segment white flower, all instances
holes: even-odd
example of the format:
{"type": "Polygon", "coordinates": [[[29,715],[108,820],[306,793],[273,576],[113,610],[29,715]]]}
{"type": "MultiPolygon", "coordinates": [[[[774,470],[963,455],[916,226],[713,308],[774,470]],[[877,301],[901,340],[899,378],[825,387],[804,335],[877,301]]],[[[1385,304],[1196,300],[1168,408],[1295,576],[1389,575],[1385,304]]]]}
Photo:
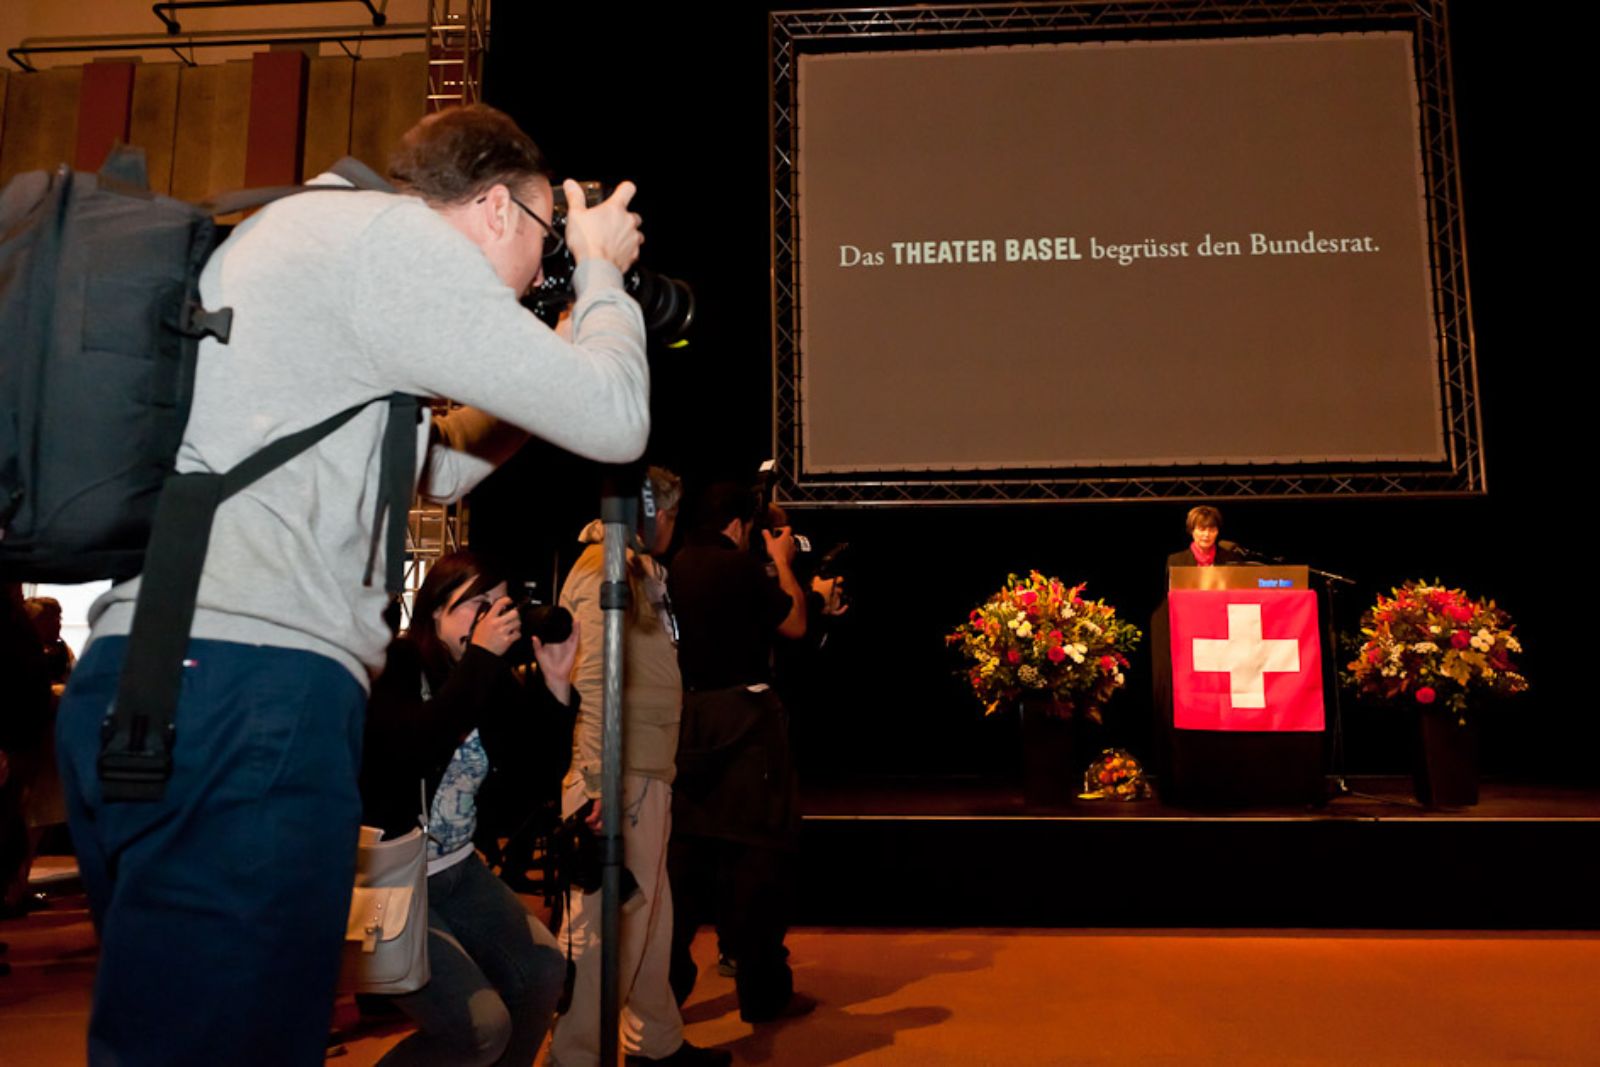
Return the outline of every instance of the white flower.
{"type": "Polygon", "coordinates": [[[1506,639],[1506,646],[1508,651],[1514,653],[1520,653],[1522,650],[1520,643],[1514,635],[1508,635],[1506,639]]]}
{"type": "Polygon", "coordinates": [[[1429,632],[1432,634],[1437,635],[1441,633],[1441,628],[1437,625],[1429,625],[1429,632]]]}
{"type": "Polygon", "coordinates": [[[1018,629],[1019,625],[1023,625],[1023,620],[1018,617],[1012,617],[1007,620],[1007,627],[1014,631],[1018,629]]]}
{"type": "Polygon", "coordinates": [[[1493,646],[1493,640],[1492,636],[1487,628],[1481,628],[1477,633],[1471,637],[1470,642],[1471,646],[1476,649],[1483,652],[1487,652],[1491,650],[1493,646]]]}
{"type": "Polygon", "coordinates": [[[1026,639],[1032,637],[1032,627],[1030,622],[1023,620],[1015,627],[1016,633],[1019,638],[1026,639]]]}
{"type": "Polygon", "coordinates": [[[1115,684],[1118,686],[1123,686],[1125,679],[1123,673],[1119,672],[1114,675],[1115,684]]]}
{"type": "Polygon", "coordinates": [[[1419,653],[1434,653],[1439,651],[1438,646],[1432,642],[1418,642],[1411,647],[1413,651],[1419,653]]]}

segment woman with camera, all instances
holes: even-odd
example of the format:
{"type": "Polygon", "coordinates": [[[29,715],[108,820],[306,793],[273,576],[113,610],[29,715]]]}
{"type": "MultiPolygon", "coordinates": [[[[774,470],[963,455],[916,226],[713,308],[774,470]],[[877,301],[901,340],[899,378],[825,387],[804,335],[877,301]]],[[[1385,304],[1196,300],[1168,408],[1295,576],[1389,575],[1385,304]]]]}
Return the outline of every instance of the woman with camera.
{"type": "Polygon", "coordinates": [[[520,618],[503,579],[467,551],[449,554],[433,565],[416,597],[410,630],[390,644],[384,671],[374,684],[367,719],[362,779],[365,824],[382,827],[386,837],[400,836],[418,823],[422,781],[429,807],[428,880],[430,982],[421,989],[394,999],[419,1029],[379,1061],[386,1065],[531,1065],[550,1023],[562,988],[565,966],[553,936],[479,859],[473,849],[479,791],[492,768],[514,777],[537,772],[532,761],[549,762],[552,733],[570,732],[576,701],[569,679],[578,644],[577,634],[558,645],[532,644],[539,672],[525,691],[505,655],[520,638],[520,618]]]}

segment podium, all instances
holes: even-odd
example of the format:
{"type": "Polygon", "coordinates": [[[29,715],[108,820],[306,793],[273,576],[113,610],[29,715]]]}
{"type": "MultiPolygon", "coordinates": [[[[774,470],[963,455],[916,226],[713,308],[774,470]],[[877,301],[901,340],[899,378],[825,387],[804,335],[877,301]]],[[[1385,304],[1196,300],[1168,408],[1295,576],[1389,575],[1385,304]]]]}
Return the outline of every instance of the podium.
{"type": "Polygon", "coordinates": [[[1168,598],[1154,616],[1151,628],[1160,775],[1164,800],[1186,806],[1217,807],[1269,804],[1319,804],[1326,799],[1323,758],[1326,728],[1324,664],[1332,661],[1324,643],[1317,601],[1305,566],[1171,567],[1168,598]]]}

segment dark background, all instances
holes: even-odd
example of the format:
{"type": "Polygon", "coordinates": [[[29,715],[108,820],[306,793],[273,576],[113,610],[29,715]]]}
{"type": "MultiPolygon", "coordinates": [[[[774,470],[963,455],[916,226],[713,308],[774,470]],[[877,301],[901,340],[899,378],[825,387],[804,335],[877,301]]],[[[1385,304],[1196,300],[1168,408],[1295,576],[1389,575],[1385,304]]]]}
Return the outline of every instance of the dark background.
{"type": "MultiPolygon", "coordinates": [[[[1375,594],[1408,578],[1438,579],[1496,599],[1517,619],[1532,691],[1485,716],[1482,764],[1487,775],[1532,782],[1595,781],[1596,716],[1580,657],[1590,581],[1583,545],[1594,536],[1580,512],[1578,427],[1588,414],[1587,343],[1566,271],[1592,272],[1564,258],[1563,248],[1585,255],[1569,213],[1588,193],[1563,165],[1575,139],[1565,116],[1576,75],[1558,29],[1509,4],[1454,4],[1450,16],[1460,161],[1489,493],[1469,499],[1222,500],[1226,538],[1353,577],[1337,621],[1347,630],[1375,594]]],[[[684,7],[498,5],[485,94],[531,132],[561,175],[639,184],[635,206],[645,218],[644,263],[693,285],[699,314],[688,349],[654,353],[652,457],[700,485],[721,477],[748,477],[772,449],[767,9],[739,5],[722,14],[684,7]]],[[[1143,627],[1164,593],[1163,557],[1184,546],[1185,503],[1100,503],[892,509],[838,508],[794,513],[795,525],[822,547],[849,540],[854,607],[827,642],[795,721],[803,773],[812,780],[863,775],[1010,774],[1018,762],[1013,716],[983,718],[942,638],[1012,572],[1035,568],[1087,586],[1143,627]]],[[[594,467],[534,444],[474,494],[471,538],[476,546],[512,556],[548,591],[554,559],[570,564],[579,527],[597,513],[598,477],[594,467]]],[[[1407,770],[1414,725],[1407,714],[1345,702],[1345,739],[1350,773],[1407,770]]],[[[1149,756],[1149,648],[1142,649],[1102,736],[1149,756]]]]}

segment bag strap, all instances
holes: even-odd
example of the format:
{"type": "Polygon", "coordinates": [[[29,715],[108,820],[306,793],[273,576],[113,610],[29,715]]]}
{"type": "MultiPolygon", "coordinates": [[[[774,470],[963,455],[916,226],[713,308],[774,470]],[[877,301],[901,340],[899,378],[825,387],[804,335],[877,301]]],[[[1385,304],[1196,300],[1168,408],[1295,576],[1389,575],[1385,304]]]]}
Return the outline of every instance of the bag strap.
{"type": "Polygon", "coordinates": [[[212,215],[225,215],[260,207],[285,197],[311,191],[379,191],[393,193],[397,191],[393,185],[365,164],[353,157],[347,156],[334,163],[328,171],[350,182],[350,186],[338,185],[304,184],[272,186],[229,191],[203,202],[199,206],[212,215]]]}
{"type": "MultiPolygon", "coordinates": [[[[351,421],[368,403],[352,406],[311,427],[271,442],[223,474],[196,472],[170,475],[165,481],[154,517],[117,697],[102,724],[102,745],[98,766],[104,801],[159,801],[171,772],[176,729],[173,721],[205,554],[215,513],[221,502],[300,454],[351,421]]],[[[405,535],[409,508],[409,480],[415,472],[415,418],[421,403],[417,397],[398,393],[387,398],[391,427],[386,431],[380,478],[380,524],[388,506],[387,589],[397,599],[403,588],[405,535]],[[399,421],[404,433],[394,432],[392,423],[399,421]],[[401,439],[409,445],[401,455],[401,439]]],[[[380,533],[373,529],[374,550],[380,533]]]]}

